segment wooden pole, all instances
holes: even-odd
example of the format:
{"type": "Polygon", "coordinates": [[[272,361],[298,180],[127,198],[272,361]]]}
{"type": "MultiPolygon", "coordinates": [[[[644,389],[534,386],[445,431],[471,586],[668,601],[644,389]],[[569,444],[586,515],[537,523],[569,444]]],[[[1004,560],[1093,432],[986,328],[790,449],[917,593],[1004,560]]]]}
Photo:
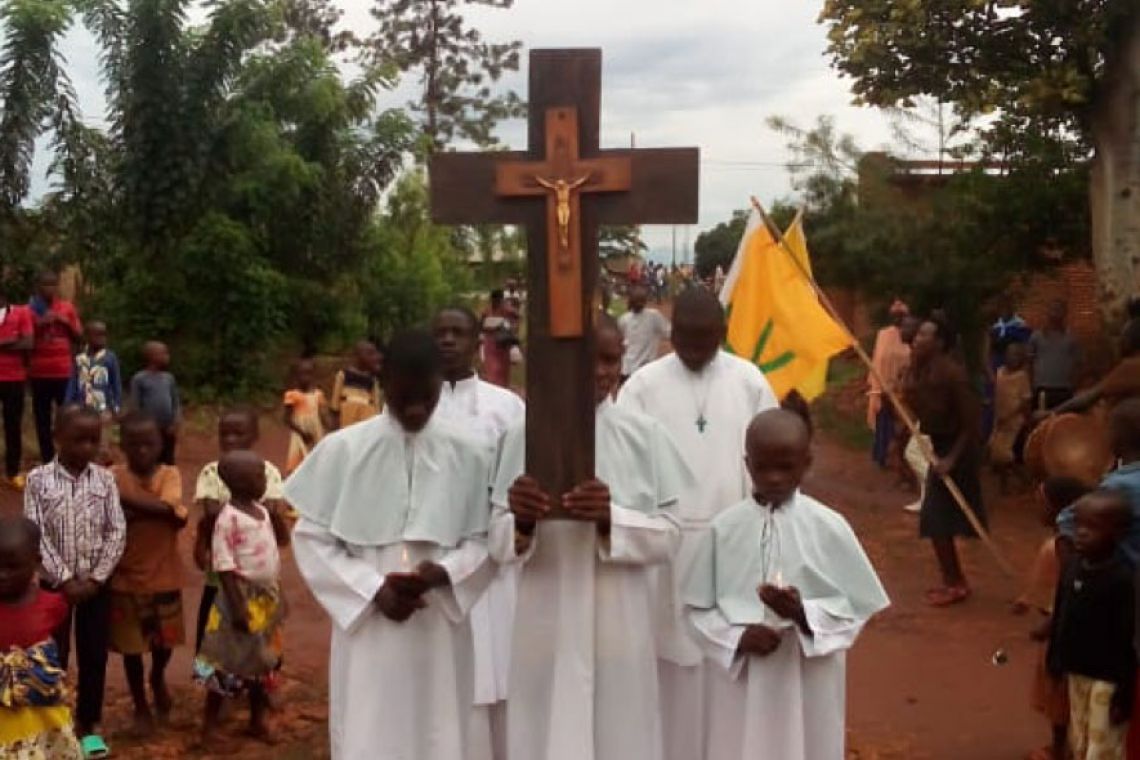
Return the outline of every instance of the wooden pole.
{"type": "MultiPolygon", "coordinates": [[[[858,340],[836,309],[828,296],[818,284],[812,275],[791,251],[781,230],[773,223],[756,198],[752,197],[751,202],[779,246],[793,262],[812,288],[821,304],[847,335],[855,352],[884,391],[902,421],[912,436],[916,437],[924,457],[932,468],[938,460],[932,447],[921,434],[913,414],[891,386],[884,381],[858,340]]],[[[1009,577],[1016,577],[1016,573],[985,528],[957,485],[949,474],[941,474],[941,479],[957,505],[988,549],[1001,570],[1009,577]]]]}

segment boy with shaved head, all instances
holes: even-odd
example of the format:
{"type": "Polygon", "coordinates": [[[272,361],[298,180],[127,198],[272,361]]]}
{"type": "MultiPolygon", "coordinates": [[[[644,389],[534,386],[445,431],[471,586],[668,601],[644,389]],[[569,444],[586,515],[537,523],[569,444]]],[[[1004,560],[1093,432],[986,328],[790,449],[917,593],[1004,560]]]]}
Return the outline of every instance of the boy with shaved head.
{"type": "Polygon", "coordinates": [[[800,414],[782,409],[764,412],[753,419],[746,433],[746,463],[753,484],[752,495],[720,513],[700,539],[691,568],[683,583],[686,618],[711,665],[709,672],[709,725],[700,757],[710,760],[743,760],[766,757],[788,760],[840,760],[844,757],[845,653],[870,617],[886,607],[889,600],[856,537],[842,516],[798,490],[811,461],[809,429],[800,414]]]}
{"type": "Polygon", "coordinates": [[[676,582],[688,569],[699,534],[717,514],[748,496],[749,488],[743,448],[745,427],[756,413],[776,407],[778,402],[765,376],[755,365],[722,350],[726,328],[724,311],[717,297],[705,289],[695,288],[684,291],[674,303],[672,341],[675,352],[636,371],[622,389],[617,403],[654,418],[662,425],[679,448],[689,469],[700,477],[681,493],[677,509],[682,531],[682,544],[674,561],[659,568],[656,590],[660,620],[657,647],[664,718],[666,756],[668,760],[692,760],[699,757],[705,710],[703,702],[705,669],[698,646],[690,638],[682,619],[676,582]]]}

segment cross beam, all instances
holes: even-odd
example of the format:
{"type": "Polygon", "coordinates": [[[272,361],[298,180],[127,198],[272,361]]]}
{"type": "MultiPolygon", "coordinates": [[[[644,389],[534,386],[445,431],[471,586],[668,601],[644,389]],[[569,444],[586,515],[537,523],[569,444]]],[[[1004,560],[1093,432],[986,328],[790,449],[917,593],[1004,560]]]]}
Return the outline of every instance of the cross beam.
{"type": "Polygon", "coordinates": [[[528,151],[436,154],[430,163],[433,220],[447,224],[512,224],[526,228],[528,259],[527,404],[527,470],[551,495],[560,495],[594,474],[594,380],[593,299],[598,277],[597,232],[600,225],[693,223],[697,220],[699,155],[697,149],[601,150],[599,146],[601,50],[534,50],[530,55],[528,151]]]}

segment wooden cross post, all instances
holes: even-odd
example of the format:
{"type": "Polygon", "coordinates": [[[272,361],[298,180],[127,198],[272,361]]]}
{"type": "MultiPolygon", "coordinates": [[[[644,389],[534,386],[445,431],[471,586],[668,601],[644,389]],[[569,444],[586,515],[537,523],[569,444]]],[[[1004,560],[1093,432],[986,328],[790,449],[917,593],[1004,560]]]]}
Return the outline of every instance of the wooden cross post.
{"type": "Polygon", "coordinates": [[[555,498],[594,475],[594,369],[593,302],[598,276],[597,232],[600,225],[695,223],[697,219],[699,154],[697,149],[599,150],[601,50],[533,50],[530,55],[529,90],[529,150],[525,152],[435,154],[430,163],[432,219],[445,224],[508,224],[526,227],[528,258],[527,399],[527,471],[555,498]]]}

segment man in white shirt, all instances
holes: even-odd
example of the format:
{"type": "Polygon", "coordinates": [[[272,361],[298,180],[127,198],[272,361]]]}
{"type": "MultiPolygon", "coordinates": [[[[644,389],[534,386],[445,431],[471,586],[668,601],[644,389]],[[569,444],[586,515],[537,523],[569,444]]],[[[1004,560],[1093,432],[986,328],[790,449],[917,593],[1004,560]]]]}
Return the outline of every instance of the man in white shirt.
{"type": "Polygon", "coordinates": [[[698,287],[684,291],[675,301],[672,337],[675,352],[647,365],[632,376],[622,389],[617,403],[646,413],[663,425],[682,452],[689,469],[701,479],[682,494],[679,505],[683,544],[671,566],[662,567],[658,576],[659,628],[658,650],[666,751],[668,760],[700,760],[703,756],[705,678],[702,654],[682,620],[678,583],[690,566],[698,537],[718,513],[748,497],[752,488],[744,460],[745,431],[755,414],[779,405],[767,380],[757,366],[721,350],[726,328],[723,306],[711,292],[698,287]]]}
{"type": "MultiPolygon", "coordinates": [[[[519,396],[508,390],[479,379],[474,370],[479,331],[479,320],[468,308],[448,307],[439,312],[433,321],[432,332],[442,357],[444,382],[435,415],[465,429],[484,443],[491,457],[496,456],[502,435],[525,418],[525,405],[519,396]]],[[[475,654],[474,706],[469,744],[471,760],[506,760],[506,705],[512,631],[518,580],[517,565],[504,564],[498,566],[492,583],[470,612],[475,654]]]]}
{"type": "Polygon", "coordinates": [[[432,335],[424,330],[396,334],[387,350],[381,378],[387,406],[381,415],[329,435],[313,450],[286,484],[285,497],[301,515],[292,537],[296,563],[311,591],[332,619],[329,696],[331,753],[334,760],[469,760],[468,734],[473,698],[473,651],[468,612],[494,573],[484,543],[489,519],[488,490],[491,468],[486,444],[434,414],[442,384],[442,363],[432,335]]]}
{"type": "Polygon", "coordinates": [[[658,310],[647,307],[648,291],[644,285],[633,285],[630,290],[628,298],[628,311],[619,318],[618,323],[624,340],[625,348],[622,365],[622,378],[627,378],[643,366],[653,361],[659,356],[662,342],[670,338],[670,323],[658,310]]]}

